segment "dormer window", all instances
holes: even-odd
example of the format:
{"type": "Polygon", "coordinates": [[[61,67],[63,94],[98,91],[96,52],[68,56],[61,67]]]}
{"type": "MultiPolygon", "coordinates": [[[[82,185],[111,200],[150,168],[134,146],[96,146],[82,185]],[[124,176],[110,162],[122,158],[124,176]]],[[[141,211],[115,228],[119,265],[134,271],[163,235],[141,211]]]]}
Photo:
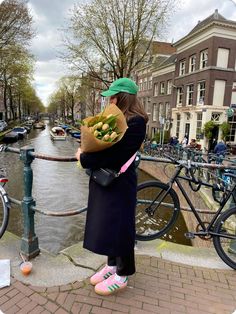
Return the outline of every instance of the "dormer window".
{"type": "Polygon", "coordinates": [[[180,62],[179,73],[179,77],[180,76],[185,74],[185,68],[186,62],[187,61],[183,60],[181,61],[180,62]]]}
{"type": "Polygon", "coordinates": [[[208,63],[208,49],[201,51],[200,56],[200,69],[206,68],[208,63]]]}

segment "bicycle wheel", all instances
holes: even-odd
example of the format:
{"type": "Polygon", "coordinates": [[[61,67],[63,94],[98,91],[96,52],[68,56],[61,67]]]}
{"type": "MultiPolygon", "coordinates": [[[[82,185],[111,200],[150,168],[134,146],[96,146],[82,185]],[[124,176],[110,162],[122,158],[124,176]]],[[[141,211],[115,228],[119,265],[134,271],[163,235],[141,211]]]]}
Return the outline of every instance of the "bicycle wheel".
{"type": "Polygon", "coordinates": [[[0,238],[2,237],[7,227],[9,218],[9,205],[7,195],[4,189],[0,185],[0,238]]]}
{"type": "Polygon", "coordinates": [[[213,236],[213,243],[216,250],[220,258],[229,266],[234,269],[236,269],[236,207],[230,209],[223,212],[217,220],[214,227],[214,232],[218,234],[213,236]],[[227,235],[230,238],[226,238],[227,235]]]}
{"type": "Polygon", "coordinates": [[[156,181],[146,181],[146,182],[139,184],[137,190],[136,220],[136,239],[143,241],[153,240],[162,236],[169,231],[174,224],[178,216],[180,210],[180,206],[178,197],[175,191],[166,184],[156,181]]]}

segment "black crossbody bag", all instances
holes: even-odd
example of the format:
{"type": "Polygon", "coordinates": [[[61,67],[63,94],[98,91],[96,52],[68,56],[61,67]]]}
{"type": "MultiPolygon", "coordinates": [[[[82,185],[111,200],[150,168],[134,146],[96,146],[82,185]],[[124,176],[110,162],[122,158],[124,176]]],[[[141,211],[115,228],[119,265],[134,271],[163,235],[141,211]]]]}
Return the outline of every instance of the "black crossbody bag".
{"type": "Polygon", "coordinates": [[[86,173],[90,176],[91,179],[100,185],[104,187],[106,187],[110,185],[120,174],[125,172],[133,161],[135,159],[136,153],[121,167],[121,168],[119,172],[115,171],[111,169],[105,168],[95,169],[97,170],[86,169],[86,173]]]}

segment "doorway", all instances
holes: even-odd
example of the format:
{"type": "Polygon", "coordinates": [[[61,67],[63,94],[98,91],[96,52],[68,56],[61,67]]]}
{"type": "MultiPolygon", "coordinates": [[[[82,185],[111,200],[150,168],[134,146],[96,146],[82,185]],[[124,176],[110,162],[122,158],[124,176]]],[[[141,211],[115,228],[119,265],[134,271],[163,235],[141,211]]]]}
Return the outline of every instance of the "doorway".
{"type": "Polygon", "coordinates": [[[218,141],[219,131],[219,125],[216,125],[212,130],[212,137],[209,141],[209,145],[208,149],[210,153],[211,152],[214,151],[214,147],[215,147],[218,141]]]}
{"type": "Polygon", "coordinates": [[[185,126],[185,131],[184,136],[187,136],[188,142],[189,140],[190,127],[190,123],[186,123],[185,126]]]}

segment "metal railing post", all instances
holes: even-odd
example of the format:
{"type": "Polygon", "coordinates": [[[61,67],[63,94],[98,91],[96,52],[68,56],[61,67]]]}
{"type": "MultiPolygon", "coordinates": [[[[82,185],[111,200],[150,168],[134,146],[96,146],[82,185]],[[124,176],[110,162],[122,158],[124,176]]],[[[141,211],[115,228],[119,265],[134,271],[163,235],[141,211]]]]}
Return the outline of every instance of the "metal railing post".
{"type": "Polygon", "coordinates": [[[34,158],[30,153],[35,151],[32,147],[25,146],[20,149],[20,158],[24,163],[24,196],[22,202],[22,206],[23,220],[24,230],[21,243],[21,252],[29,259],[30,259],[36,256],[40,253],[38,242],[38,239],[35,233],[34,222],[34,211],[30,208],[36,204],[32,196],[33,170],[32,172],[31,164],[34,158]]]}

